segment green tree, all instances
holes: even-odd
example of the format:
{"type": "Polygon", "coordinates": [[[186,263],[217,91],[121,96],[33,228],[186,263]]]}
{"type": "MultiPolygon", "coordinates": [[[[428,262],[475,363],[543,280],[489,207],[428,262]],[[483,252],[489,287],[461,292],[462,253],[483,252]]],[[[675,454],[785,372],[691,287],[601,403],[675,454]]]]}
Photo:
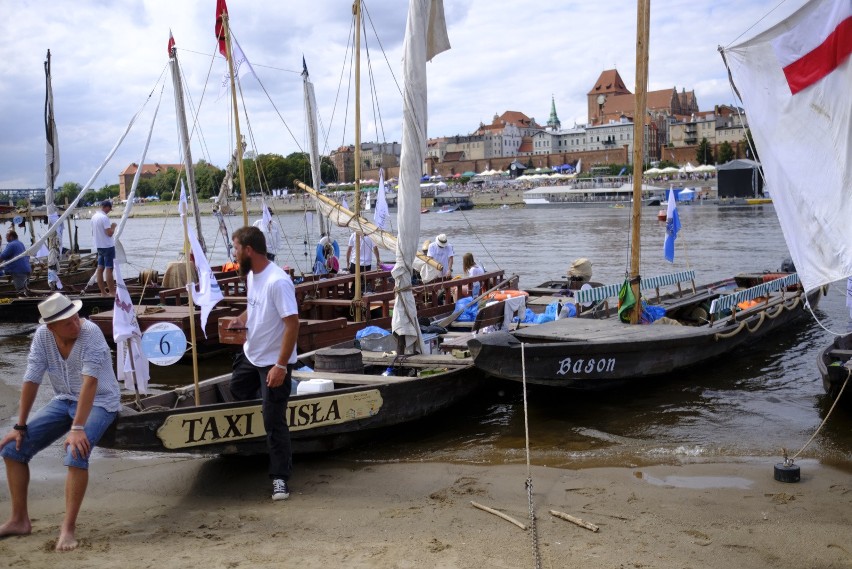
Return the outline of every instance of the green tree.
{"type": "Polygon", "coordinates": [[[729,142],[725,141],[719,146],[718,151],[718,162],[722,164],[726,163],[732,160],[735,156],[735,152],[733,148],[729,142]]]}
{"type": "Polygon", "coordinates": [[[701,139],[701,141],[697,148],[696,153],[696,160],[698,164],[711,164],[714,162],[714,158],[712,149],[706,137],[701,139]]]}
{"type": "Polygon", "coordinates": [[[745,137],[746,147],[746,157],[755,161],[760,162],[759,158],[754,140],[750,129],[746,129],[745,137]]]}
{"type": "Polygon", "coordinates": [[[195,166],[195,172],[196,189],[200,198],[207,198],[218,195],[219,189],[224,176],[224,170],[218,168],[201,159],[195,166]]]}

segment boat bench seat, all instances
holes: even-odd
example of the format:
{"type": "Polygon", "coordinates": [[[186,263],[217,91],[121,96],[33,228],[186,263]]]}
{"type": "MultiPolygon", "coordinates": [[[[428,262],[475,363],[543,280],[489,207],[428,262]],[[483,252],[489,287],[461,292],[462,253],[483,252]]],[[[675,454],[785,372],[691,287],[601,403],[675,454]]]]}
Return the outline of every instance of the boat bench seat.
{"type": "Polygon", "coordinates": [[[445,353],[449,353],[455,349],[466,349],[469,340],[475,337],[476,333],[488,327],[502,324],[504,320],[505,308],[505,301],[501,301],[479,309],[472,324],[470,332],[450,332],[442,336],[442,341],[438,348],[445,353]]]}
{"type": "Polygon", "coordinates": [[[846,361],[852,357],[852,350],[844,349],[833,349],[828,352],[828,354],[830,357],[846,361]]]}

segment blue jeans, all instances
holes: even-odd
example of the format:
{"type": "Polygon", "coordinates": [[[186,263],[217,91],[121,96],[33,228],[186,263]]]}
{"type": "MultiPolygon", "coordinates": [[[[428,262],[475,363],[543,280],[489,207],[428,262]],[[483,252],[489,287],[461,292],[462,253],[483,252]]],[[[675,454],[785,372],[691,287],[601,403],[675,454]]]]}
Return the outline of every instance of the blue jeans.
{"type": "MultiPolygon", "coordinates": [[[[0,456],[26,464],[39,452],[69,432],[77,409],[77,402],[65,400],[53,399],[27,422],[27,430],[24,435],[20,450],[17,450],[15,440],[0,449],[0,456]]],[[[115,418],[118,412],[110,412],[98,406],[93,406],[84,427],[85,432],[91,446],[94,447],[115,418]]],[[[65,451],[64,466],[88,469],[88,457],[73,456],[70,446],[65,451]]]]}
{"type": "Polygon", "coordinates": [[[112,269],[114,264],[114,260],[116,255],[116,251],[115,247],[111,247],[107,248],[97,248],[97,266],[112,269]]]}

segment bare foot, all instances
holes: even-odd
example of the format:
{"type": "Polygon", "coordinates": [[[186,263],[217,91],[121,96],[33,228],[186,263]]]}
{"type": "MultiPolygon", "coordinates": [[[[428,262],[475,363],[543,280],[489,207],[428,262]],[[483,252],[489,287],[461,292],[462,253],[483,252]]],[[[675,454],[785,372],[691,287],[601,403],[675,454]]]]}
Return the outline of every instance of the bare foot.
{"type": "Polygon", "coordinates": [[[0,526],[0,537],[14,536],[19,535],[30,535],[32,530],[30,521],[28,519],[22,522],[14,521],[11,520],[0,526]]]}
{"type": "Polygon", "coordinates": [[[77,540],[75,538],[73,531],[67,531],[61,531],[55,547],[56,551],[69,551],[73,550],[77,548],[78,544],[77,540]]]}

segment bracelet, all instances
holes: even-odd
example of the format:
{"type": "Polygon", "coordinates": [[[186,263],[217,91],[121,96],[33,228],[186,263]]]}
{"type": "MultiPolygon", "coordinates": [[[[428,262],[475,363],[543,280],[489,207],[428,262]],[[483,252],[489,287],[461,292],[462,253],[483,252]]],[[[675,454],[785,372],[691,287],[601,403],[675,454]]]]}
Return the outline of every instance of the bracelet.
{"type": "Polygon", "coordinates": [[[25,432],[29,429],[28,428],[26,424],[22,425],[18,424],[15,424],[13,428],[13,429],[17,431],[21,431],[25,432]]]}
{"type": "Polygon", "coordinates": [[[282,365],[277,363],[274,364],[275,367],[283,370],[287,372],[288,368],[286,365],[282,365]]]}
{"type": "Polygon", "coordinates": [[[70,429],[72,431],[83,431],[85,430],[84,426],[74,425],[72,425],[70,429]]]}

